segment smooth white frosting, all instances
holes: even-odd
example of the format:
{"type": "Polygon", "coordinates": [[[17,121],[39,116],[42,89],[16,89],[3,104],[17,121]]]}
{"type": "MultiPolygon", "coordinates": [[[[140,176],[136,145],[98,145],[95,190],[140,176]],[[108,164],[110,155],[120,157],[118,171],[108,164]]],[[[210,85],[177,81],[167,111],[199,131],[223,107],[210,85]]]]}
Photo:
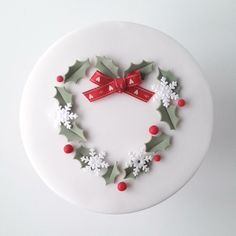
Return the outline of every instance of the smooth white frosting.
{"type": "MultiPolygon", "coordinates": [[[[49,187],[62,197],[80,206],[94,211],[106,213],[123,213],[137,211],[154,205],[166,199],[182,187],[192,176],[199,166],[209,145],[212,127],[212,101],[208,87],[197,64],[186,50],[172,39],[164,34],[151,28],[131,23],[105,22],[72,33],[65,36],[48,49],[35,66],[27,82],[22,99],[20,115],[20,123],[23,142],[27,153],[36,171],[49,187]],[[118,192],[114,184],[106,186],[103,179],[88,173],[83,172],[78,161],[73,159],[73,154],[64,154],[63,147],[67,142],[65,137],[58,134],[58,130],[54,126],[51,116],[57,105],[57,101],[53,97],[55,93],[54,86],[60,85],[56,81],[56,75],[65,74],[69,66],[73,64],[76,59],[85,59],[89,57],[94,62],[96,55],[110,57],[125,70],[131,62],[138,63],[143,59],[156,62],[162,69],[170,69],[178,76],[181,87],[181,96],[186,99],[187,105],[178,111],[182,121],[176,131],[170,131],[167,125],[160,121],[160,115],[156,110],[159,104],[150,102],[146,104],[125,94],[115,94],[91,104],[81,93],[86,90],[95,87],[87,78],[81,80],[77,85],[68,85],[76,97],[77,111],[80,124],[89,134],[89,144],[108,153],[108,162],[118,161],[123,164],[127,160],[129,151],[137,151],[149,140],[148,127],[153,124],[157,124],[167,133],[173,136],[171,147],[162,153],[163,159],[159,163],[154,163],[150,172],[139,177],[135,180],[128,180],[129,188],[124,192],[118,192]]],[[[156,82],[157,71],[150,74],[142,86],[150,89],[152,84],[156,82]]],[[[94,70],[90,70],[90,76],[94,70]]]]}

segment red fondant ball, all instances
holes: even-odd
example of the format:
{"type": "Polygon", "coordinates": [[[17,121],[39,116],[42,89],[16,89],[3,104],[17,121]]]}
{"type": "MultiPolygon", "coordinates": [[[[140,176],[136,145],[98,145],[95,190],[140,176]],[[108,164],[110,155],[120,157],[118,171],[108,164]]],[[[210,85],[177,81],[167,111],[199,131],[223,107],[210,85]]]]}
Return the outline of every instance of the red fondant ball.
{"type": "Polygon", "coordinates": [[[64,152],[67,153],[72,153],[74,150],[73,146],[70,144],[68,144],[64,146],[64,152]]]}
{"type": "Polygon", "coordinates": [[[157,162],[159,162],[161,160],[161,156],[159,154],[155,154],[153,157],[153,160],[157,162]]]}
{"type": "Polygon", "coordinates": [[[185,100],[181,98],[182,99],[178,99],[178,105],[179,107],[183,107],[185,104],[185,100]]]}
{"type": "Polygon", "coordinates": [[[127,184],[124,182],[119,182],[117,185],[117,189],[120,191],[125,191],[127,188],[127,184]]]}
{"type": "Polygon", "coordinates": [[[57,82],[63,82],[64,79],[63,76],[59,75],[60,76],[57,76],[56,80],[57,78],[57,82]]]}
{"type": "Polygon", "coordinates": [[[149,127],[149,130],[150,134],[154,135],[158,134],[159,130],[159,128],[155,125],[153,125],[149,127]]]}

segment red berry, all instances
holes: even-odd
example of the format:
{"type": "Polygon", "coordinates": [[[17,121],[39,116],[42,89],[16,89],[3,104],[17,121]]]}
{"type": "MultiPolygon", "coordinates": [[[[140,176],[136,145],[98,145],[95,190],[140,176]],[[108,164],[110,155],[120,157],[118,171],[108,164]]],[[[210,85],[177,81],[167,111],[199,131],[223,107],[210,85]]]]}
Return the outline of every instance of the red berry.
{"type": "Polygon", "coordinates": [[[119,191],[123,191],[126,190],[127,186],[128,185],[124,182],[120,182],[117,184],[117,188],[119,191]]]}
{"type": "Polygon", "coordinates": [[[64,152],[68,154],[73,152],[74,150],[73,146],[70,144],[68,144],[64,146],[64,152]]]}
{"type": "Polygon", "coordinates": [[[161,160],[161,156],[159,154],[155,154],[153,157],[153,160],[157,162],[159,162],[161,160]]]}
{"type": "Polygon", "coordinates": [[[154,135],[158,134],[159,130],[159,128],[155,125],[153,125],[149,127],[149,130],[150,134],[154,135]]]}
{"type": "Polygon", "coordinates": [[[178,105],[179,107],[183,107],[185,104],[185,100],[181,98],[179,99],[178,100],[178,105]]]}
{"type": "Polygon", "coordinates": [[[59,75],[58,77],[57,75],[57,79],[56,77],[57,82],[63,82],[64,80],[63,76],[59,75]]]}

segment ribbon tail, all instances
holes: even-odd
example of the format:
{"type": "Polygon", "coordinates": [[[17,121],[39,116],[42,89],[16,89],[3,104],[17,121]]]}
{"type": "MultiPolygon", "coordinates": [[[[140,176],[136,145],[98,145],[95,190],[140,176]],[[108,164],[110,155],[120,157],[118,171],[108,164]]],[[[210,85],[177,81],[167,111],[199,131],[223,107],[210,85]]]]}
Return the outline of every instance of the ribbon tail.
{"type": "Polygon", "coordinates": [[[95,101],[114,93],[118,91],[117,90],[113,85],[113,82],[110,83],[99,87],[96,87],[96,88],[83,92],[83,95],[91,102],[95,101]]]}
{"type": "Polygon", "coordinates": [[[155,93],[151,91],[146,89],[139,86],[134,86],[136,87],[129,87],[127,91],[125,91],[125,93],[130,95],[131,96],[136,98],[145,102],[148,102],[155,93]]]}

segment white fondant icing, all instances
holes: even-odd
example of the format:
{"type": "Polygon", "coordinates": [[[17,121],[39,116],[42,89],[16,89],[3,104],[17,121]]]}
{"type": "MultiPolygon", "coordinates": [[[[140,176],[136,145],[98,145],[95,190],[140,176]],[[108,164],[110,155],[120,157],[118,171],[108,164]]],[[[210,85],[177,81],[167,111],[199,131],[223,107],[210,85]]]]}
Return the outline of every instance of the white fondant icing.
{"type": "MultiPolygon", "coordinates": [[[[210,141],[212,125],[212,103],[210,93],[207,85],[198,66],[188,52],[172,39],[159,31],[143,26],[131,23],[107,22],[86,28],[69,34],[58,41],[41,57],[30,75],[23,94],[20,115],[20,121],[22,137],[26,151],[35,169],[48,186],[65,199],[80,206],[94,211],[108,213],[123,213],[137,211],[154,205],[168,198],[183,186],[192,176],[198,168],[208,147],[210,141]],[[159,103],[145,103],[141,101],[123,93],[110,95],[91,104],[81,93],[95,87],[88,78],[80,80],[76,86],[72,83],[66,85],[76,96],[77,108],[76,112],[79,116],[80,126],[89,132],[89,144],[100,149],[97,151],[106,150],[110,161],[124,163],[129,160],[127,153],[131,150],[139,150],[143,144],[149,140],[148,127],[153,124],[157,124],[167,133],[174,136],[171,148],[163,152],[164,160],[153,165],[149,173],[137,177],[136,181],[129,180],[128,184],[133,185],[124,192],[119,192],[113,184],[106,186],[103,179],[83,172],[78,161],[73,159],[73,154],[69,157],[62,150],[67,141],[65,137],[58,134],[58,130],[53,128],[47,115],[57,106],[57,101],[53,98],[55,94],[56,76],[65,73],[76,60],[89,58],[94,61],[96,55],[108,56],[118,62],[122,69],[127,69],[131,62],[138,63],[144,60],[156,62],[163,69],[171,69],[180,79],[181,89],[181,96],[186,99],[187,105],[178,111],[182,121],[177,131],[170,131],[167,125],[160,121],[160,115],[156,110],[159,103]]],[[[156,80],[156,72],[154,72],[140,85],[149,89],[156,80]]],[[[95,70],[90,70],[91,76],[95,70]]]]}

